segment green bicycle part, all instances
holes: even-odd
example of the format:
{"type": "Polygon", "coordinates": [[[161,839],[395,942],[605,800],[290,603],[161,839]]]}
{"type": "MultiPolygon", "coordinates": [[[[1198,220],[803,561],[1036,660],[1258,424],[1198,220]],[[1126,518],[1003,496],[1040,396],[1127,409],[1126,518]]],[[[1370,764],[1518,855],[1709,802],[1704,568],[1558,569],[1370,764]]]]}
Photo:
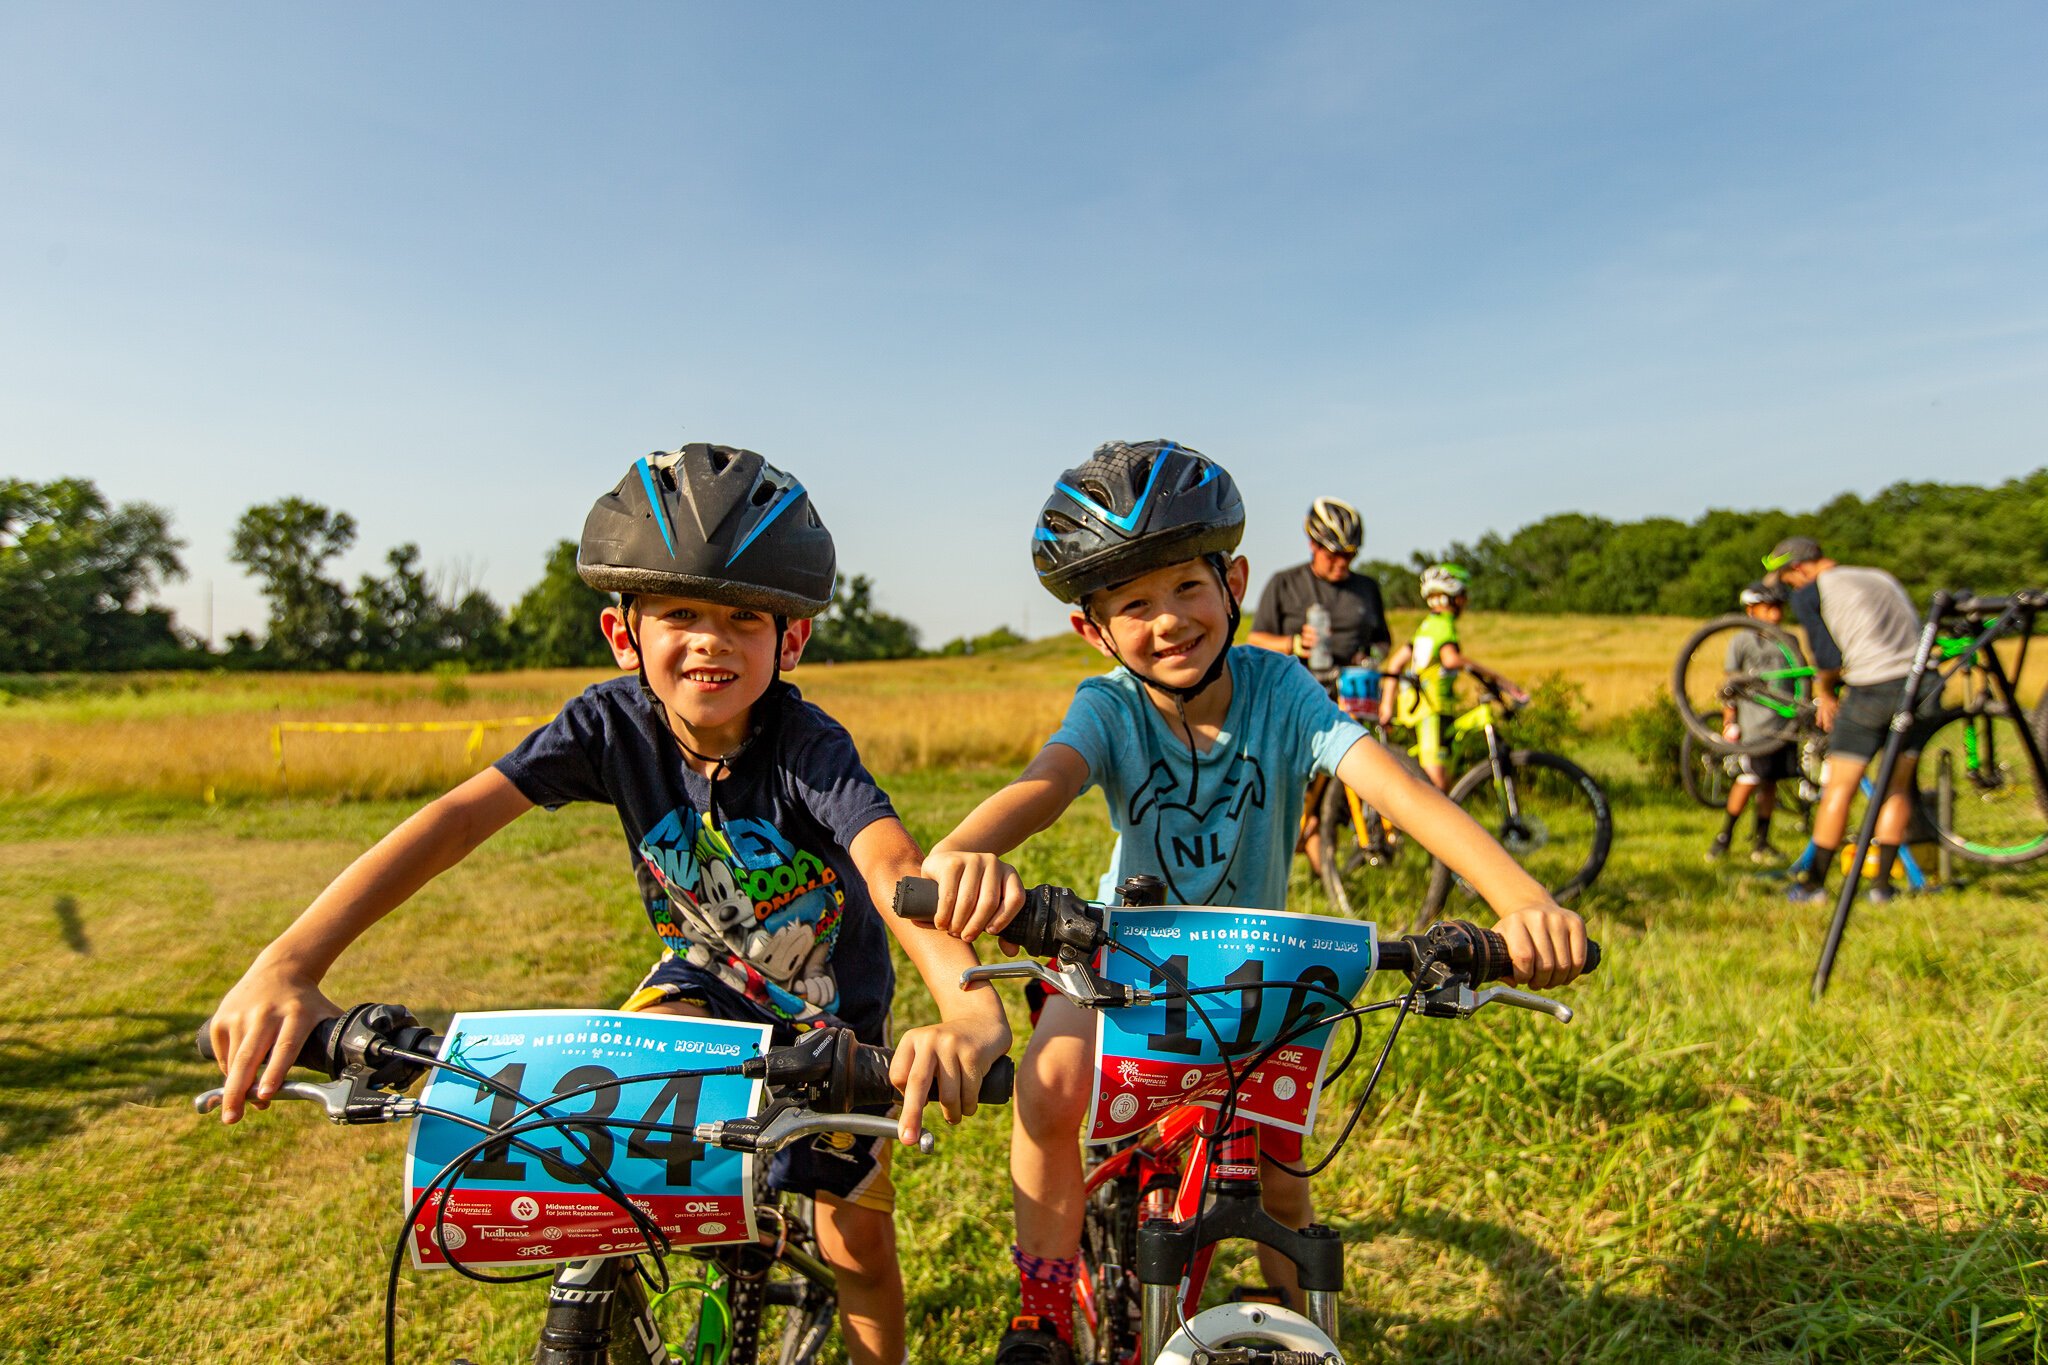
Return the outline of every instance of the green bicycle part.
{"type": "MultiPolygon", "coordinates": [[[[705,1279],[678,1283],[650,1298],[649,1311],[653,1314],[672,1295],[693,1289],[702,1291],[696,1325],[696,1344],[688,1359],[688,1365],[726,1365],[732,1349],[732,1312],[726,1296],[725,1274],[722,1268],[713,1263],[708,1265],[705,1279]]],[[[671,1344],[667,1349],[675,1359],[682,1360],[680,1348],[671,1344]]]]}

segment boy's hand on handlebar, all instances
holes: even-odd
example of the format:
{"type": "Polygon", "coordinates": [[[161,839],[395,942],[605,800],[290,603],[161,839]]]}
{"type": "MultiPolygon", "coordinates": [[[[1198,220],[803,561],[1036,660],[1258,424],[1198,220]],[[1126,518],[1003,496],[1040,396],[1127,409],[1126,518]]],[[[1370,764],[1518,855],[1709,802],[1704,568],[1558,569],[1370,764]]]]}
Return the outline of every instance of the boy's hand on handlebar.
{"type": "MultiPolygon", "coordinates": [[[[933,925],[969,944],[984,932],[993,933],[1007,926],[1025,904],[1024,884],[1015,869],[991,853],[935,851],[922,862],[924,875],[939,883],[938,908],[933,925]]],[[[1006,944],[1003,951],[1014,955],[1015,949],[1006,944]]]]}
{"type": "Polygon", "coordinates": [[[282,1086],[302,1044],[321,1020],[340,1016],[344,1011],[324,995],[316,982],[258,963],[228,992],[212,1015],[210,1035],[213,1050],[225,1078],[220,1112],[222,1123],[233,1124],[243,1116],[245,1101],[263,1109],[282,1086]]]}
{"type": "Polygon", "coordinates": [[[982,1078],[998,1058],[1006,1054],[1012,1041],[1006,1022],[959,1019],[909,1030],[897,1042],[890,1068],[890,1080],[904,1095],[898,1136],[907,1146],[916,1143],[922,1130],[922,1111],[927,1102],[938,1102],[949,1124],[975,1112],[982,1078]]]}
{"type": "Polygon", "coordinates": [[[1563,985],[1579,975],[1585,965],[1587,934],[1582,917],[1547,900],[1502,917],[1494,927],[1507,944],[1515,970],[1514,982],[1541,990],[1563,985]]]}

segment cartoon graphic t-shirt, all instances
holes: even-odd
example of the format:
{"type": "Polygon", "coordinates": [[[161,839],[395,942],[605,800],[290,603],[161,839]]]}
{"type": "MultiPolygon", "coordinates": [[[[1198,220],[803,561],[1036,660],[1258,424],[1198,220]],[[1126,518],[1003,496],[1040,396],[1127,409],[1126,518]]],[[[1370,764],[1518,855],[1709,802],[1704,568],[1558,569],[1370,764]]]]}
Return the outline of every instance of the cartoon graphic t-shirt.
{"type": "Polygon", "coordinates": [[[666,950],[743,994],[768,1019],[803,1026],[831,1014],[870,1037],[885,1023],[895,979],[883,925],[848,851],[852,839],[876,819],[895,816],[893,806],[865,769],[847,732],[788,683],[775,682],[757,705],[762,727],[716,785],[690,769],[634,676],[591,686],[495,765],[529,800],[552,809],[572,801],[604,802],[617,808],[646,912],[666,950]]]}
{"type": "Polygon", "coordinates": [[[1106,902],[1124,877],[1147,873],[1165,880],[1173,903],[1283,909],[1306,781],[1314,773],[1330,773],[1366,731],[1342,713],[1318,683],[1284,654],[1238,645],[1227,656],[1233,692],[1217,742],[1192,765],[1186,741],[1168,728],[1137,679],[1123,668],[1080,683],[1059,730],[1047,741],[1071,747],[1088,763],[1089,785],[1102,787],[1119,838],[1098,897],[1106,902]]]}

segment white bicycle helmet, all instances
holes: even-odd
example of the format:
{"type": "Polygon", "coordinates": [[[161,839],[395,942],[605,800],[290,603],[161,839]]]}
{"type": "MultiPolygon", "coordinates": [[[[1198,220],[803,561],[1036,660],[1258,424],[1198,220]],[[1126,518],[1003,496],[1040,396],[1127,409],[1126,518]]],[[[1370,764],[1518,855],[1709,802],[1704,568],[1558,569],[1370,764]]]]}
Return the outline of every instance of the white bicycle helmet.
{"type": "Polygon", "coordinates": [[[1453,563],[1436,563],[1426,568],[1420,576],[1419,592],[1425,603],[1434,597],[1440,596],[1453,598],[1467,595],[1469,583],[1469,573],[1463,566],[1453,563]]]}

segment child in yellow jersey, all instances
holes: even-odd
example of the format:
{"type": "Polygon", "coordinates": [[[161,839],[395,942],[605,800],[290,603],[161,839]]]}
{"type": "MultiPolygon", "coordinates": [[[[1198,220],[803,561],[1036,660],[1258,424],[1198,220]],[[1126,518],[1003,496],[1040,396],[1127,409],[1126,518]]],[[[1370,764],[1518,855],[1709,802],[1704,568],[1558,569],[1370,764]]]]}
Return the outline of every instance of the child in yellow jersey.
{"type": "Polygon", "coordinates": [[[1443,718],[1455,709],[1456,673],[1467,670],[1516,701],[1527,701],[1527,694],[1498,673],[1474,661],[1461,647],[1457,621],[1468,601],[1469,572],[1456,563],[1432,564],[1421,576],[1421,593],[1432,614],[1422,622],[1412,640],[1387,661],[1385,672],[1396,677],[1412,671],[1413,684],[1405,682],[1398,690],[1400,713],[1396,715],[1396,689],[1382,689],[1379,717],[1383,726],[1397,721],[1417,730],[1420,764],[1440,791],[1449,787],[1443,740],[1443,718]]]}

